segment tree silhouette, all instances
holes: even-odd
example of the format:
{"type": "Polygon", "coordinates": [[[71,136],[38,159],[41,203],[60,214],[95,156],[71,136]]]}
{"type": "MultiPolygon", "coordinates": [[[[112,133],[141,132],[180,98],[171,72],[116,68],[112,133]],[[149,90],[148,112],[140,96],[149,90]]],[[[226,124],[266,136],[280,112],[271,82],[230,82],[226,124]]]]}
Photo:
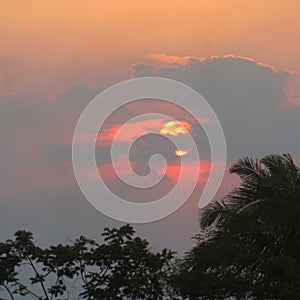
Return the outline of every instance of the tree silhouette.
{"type": "Polygon", "coordinates": [[[257,161],[247,157],[240,160],[231,167],[230,172],[239,175],[241,179],[241,184],[220,201],[213,202],[201,211],[200,232],[196,237],[196,246],[186,253],[185,257],[174,264],[174,252],[166,249],[156,253],[152,252],[147,241],[139,237],[135,237],[133,228],[128,224],[118,229],[105,228],[102,235],[103,243],[81,236],[72,244],[50,246],[44,249],[36,245],[30,232],[21,230],[16,232],[15,239],[0,243],[0,287],[9,299],[14,299],[17,294],[31,299],[48,300],[69,299],[69,292],[72,292],[72,285],[76,284],[77,299],[224,299],[230,297],[237,299],[300,299],[300,171],[289,154],[283,155],[269,155],[257,161]],[[25,282],[20,275],[24,269],[31,273],[25,282]]]}
{"type": "Polygon", "coordinates": [[[83,237],[78,238],[72,245],[58,245],[43,249],[34,244],[32,233],[25,231],[16,232],[14,240],[8,240],[0,245],[0,285],[12,300],[16,294],[29,298],[50,300],[55,299],[67,299],[70,291],[71,282],[76,283],[80,280],[80,290],[77,297],[84,299],[161,299],[170,296],[173,292],[170,287],[169,280],[171,263],[174,253],[166,249],[156,253],[151,252],[147,241],[138,237],[134,237],[134,230],[129,224],[117,229],[105,229],[103,235],[104,243],[100,244],[94,240],[83,237]],[[31,271],[30,284],[23,283],[19,275],[24,267],[31,271]]]}
{"type": "Polygon", "coordinates": [[[211,203],[202,211],[200,220],[201,232],[196,238],[197,244],[186,256],[180,266],[180,273],[175,279],[182,294],[197,299],[219,299],[232,296],[244,299],[300,299],[300,177],[300,171],[289,154],[282,155],[269,155],[260,160],[254,160],[250,158],[241,159],[231,167],[230,172],[239,175],[241,179],[241,184],[222,200],[211,203]]]}

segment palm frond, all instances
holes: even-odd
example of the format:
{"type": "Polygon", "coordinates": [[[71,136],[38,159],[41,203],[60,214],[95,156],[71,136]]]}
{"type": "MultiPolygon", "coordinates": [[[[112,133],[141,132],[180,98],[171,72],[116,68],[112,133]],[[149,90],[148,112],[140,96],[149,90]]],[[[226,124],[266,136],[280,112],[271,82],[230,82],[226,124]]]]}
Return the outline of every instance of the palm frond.
{"type": "Polygon", "coordinates": [[[260,161],[256,159],[254,161],[253,159],[248,157],[244,157],[243,159],[239,159],[237,163],[233,164],[231,168],[230,169],[230,173],[233,174],[233,173],[239,175],[243,181],[244,182],[256,183],[269,175],[267,170],[263,167],[260,161]]]}
{"type": "Polygon", "coordinates": [[[224,216],[225,215],[229,213],[229,210],[225,202],[226,201],[215,201],[209,204],[200,211],[200,227],[203,229],[208,227],[212,225],[216,225],[217,226],[224,216]]]}

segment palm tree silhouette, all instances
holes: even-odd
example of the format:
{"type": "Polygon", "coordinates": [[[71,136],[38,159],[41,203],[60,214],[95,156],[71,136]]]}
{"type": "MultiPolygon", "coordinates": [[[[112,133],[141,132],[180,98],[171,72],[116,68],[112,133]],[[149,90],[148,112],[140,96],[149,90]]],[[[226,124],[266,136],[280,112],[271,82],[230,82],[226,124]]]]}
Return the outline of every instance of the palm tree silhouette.
{"type": "Polygon", "coordinates": [[[259,160],[246,157],[240,160],[231,167],[230,173],[239,175],[241,179],[241,185],[230,193],[222,200],[213,202],[203,209],[200,220],[200,227],[205,228],[211,226],[215,227],[218,231],[246,232],[255,227],[263,231],[275,234],[284,241],[284,245],[293,247],[300,242],[300,169],[295,164],[290,154],[277,155],[273,154],[265,157],[259,160]]]}

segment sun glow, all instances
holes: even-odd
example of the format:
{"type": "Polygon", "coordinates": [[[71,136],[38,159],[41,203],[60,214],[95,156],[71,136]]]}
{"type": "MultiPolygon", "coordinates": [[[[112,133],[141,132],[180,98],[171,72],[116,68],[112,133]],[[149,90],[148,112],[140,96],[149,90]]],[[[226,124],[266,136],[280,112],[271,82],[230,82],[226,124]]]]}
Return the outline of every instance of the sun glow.
{"type": "Polygon", "coordinates": [[[166,123],[160,131],[160,133],[164,135],[168,135],[177,136],[181,134],[185,134],[189,132],[187,131],[190,130],[191,126],[190,124],[184,121],[170,121],[166,123]]]}
{"type": "MultiPolygon", "coordinates": [[[[177,121],[170,121],[166,123],[160,131],[160,134],[165,135],[170,135],[175,137],[180,135],[184,135],[188,133],[191,129],[191,125],[187,122],[185,121],[181,121],[175,120],[177,121]]],[[[189,150],[183,149],[177,149],[174,151],[174,155],[179,157],[188,154],[189,150]]]]}
{"type": "Polygon", "coordinates": [[[187,155],[189,151],[187,150],[180,150],[178,149],[174,151],[174,154],[179,157],[182,156],[186,155],[186,153],[187,155]]]}

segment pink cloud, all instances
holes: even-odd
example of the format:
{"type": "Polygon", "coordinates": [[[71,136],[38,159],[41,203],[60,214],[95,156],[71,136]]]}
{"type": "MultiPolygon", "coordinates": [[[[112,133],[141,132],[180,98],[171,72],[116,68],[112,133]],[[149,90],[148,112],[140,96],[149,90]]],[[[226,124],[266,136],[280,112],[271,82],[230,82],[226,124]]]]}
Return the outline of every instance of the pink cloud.
{"type": "MultiPolygon", "coordinates": [[[[157,168],[154,169],[158,174],[163,175],[165,174],[172,179],[175,184],[178,180],[181,170],[183,166],[179,163],[180,164],[174,163],[176,164],[168,164],[166,170],[157,168]]],[[[117,179],[117,175],[114,169],[112,164],[106,164],[99,166],[98,170],[100,174],[105,180],[112,181],[117,179]]],[[[210,172],[211,166],[211,161],[204,161],[200,160],[200,165],[198,181],[200,183],[205,183],[207,180],[210,172]]],[[[121,176],[127,177],[129,178],[132,174],[133,171],[126,168],[125,157],[121,156],[119,160],[114,164],[119,171],[121,176]]],[[[191,169],[191,174],[194,174],[193,170],[195,167],[195,163],[192,161],[184,164],[184,168],[188,170],[191,169]]],[[[190,178],[184,178],[181,183],[183,187],[188,186],[190,182],[190,178]]],[[[130,164],[134,171],[136,164],[132,162],[130,164]]],[[[87,176],[98,176],[98,174],[93,174],[91,173],[87,176]]]]}
{"type": "Polygon", "coordinates": [[[299,107],[300,105],[300,74],[298,73],[292,72],[291,75],[292,75],[290,79],[287,82],[283,89],[285,96],[285,103],[292,106],[299,107]]]}
{"type": "Polygon", "coordinates": [[[121,124],[116,124],[109,128],[105,128],[100,130],[98,137],[98,141],[101,146],[106,146],[110,145],[113,140],[117,138],[116,142],[126,142],[130,143],[137,137],[139,137],[149,133],[154,132],[159,133],[163,127],[165,122],[163,119],[149,119],[144,121],[131,123],[125,125],[121,124]]]}

